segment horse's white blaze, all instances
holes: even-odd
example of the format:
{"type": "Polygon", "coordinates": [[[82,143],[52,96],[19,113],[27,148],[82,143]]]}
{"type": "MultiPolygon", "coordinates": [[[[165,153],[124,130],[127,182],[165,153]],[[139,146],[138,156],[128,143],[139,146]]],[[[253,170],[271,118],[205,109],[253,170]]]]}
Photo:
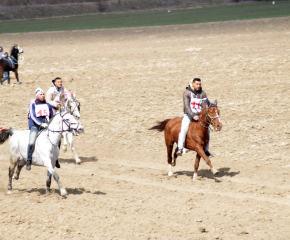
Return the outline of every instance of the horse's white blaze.
{"type": "Polygon", "coordinates": [[[172,165],[171,164],[167,165],[169,166],[169,169],[168,176],[172,176],[173,174],[172,169],[172,165]]]}
{"type": "Polygon", "coordinates": [[[217,112],[217,109],[216,112],[216,117],[218,118],[220,125],[221,123],[221,121],[219,116],[217,112]]]}

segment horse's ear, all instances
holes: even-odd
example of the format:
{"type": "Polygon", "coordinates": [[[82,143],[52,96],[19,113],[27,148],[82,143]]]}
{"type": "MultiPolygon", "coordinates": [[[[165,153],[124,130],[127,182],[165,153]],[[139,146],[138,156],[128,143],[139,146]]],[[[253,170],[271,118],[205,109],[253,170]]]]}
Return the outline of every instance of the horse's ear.
{"type": "Polygon", "coordinates": [[[210,102],[208,98],[207,100],[207,106],[209,107],[211,103],[210,102]]]}
{"type": "Polygon", "coordinates": [[[214,105],[218,106],[217,105],[217,98],[214,103],[214,105]]]}

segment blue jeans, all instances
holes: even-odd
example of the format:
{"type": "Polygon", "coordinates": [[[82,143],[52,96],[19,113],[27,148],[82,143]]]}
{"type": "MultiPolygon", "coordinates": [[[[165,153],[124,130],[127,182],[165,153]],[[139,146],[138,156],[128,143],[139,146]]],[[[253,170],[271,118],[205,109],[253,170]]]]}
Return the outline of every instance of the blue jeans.
{"type": "Polygon", "coordinates": [[[36,139],[39,131],[37,127],[33,126],[32,126],[30,130],[29,141],[27,152],[27,160],[32,160],[32,156],[34,149],[36,139]]]}
{"type": "Polygon", "coordinates": [[[2,84],[7,78],[9,83],[10,81],[10,76],[9,72],[3,72],[4,76],[3,80],[2,78],[2,84]]]}

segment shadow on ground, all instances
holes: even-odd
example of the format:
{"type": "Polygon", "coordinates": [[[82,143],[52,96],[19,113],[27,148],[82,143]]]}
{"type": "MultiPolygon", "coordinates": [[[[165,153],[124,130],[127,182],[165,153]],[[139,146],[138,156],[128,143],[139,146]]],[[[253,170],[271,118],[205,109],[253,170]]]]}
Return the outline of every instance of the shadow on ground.
{"type": "MultiPolygon", "coordinates": [[[[79,195],[85,193],[90,194],[88,193],[99,195],[106,195],[106,193],[100,191],[96,191],[94,192],[88,191],[83,188],[66,188],[68,194],[71,195],[79,195]]],[[[46,194],[46,189],[44,188],[32,188],[31,190],[23,189],[14,189],[22,192],[33,193],[46,194]]],[[[53,188],[50,191],[50,193],[56,193],[60,194],[60,193],[59,189],[53,188]]]]}
{"type": "MultiPolygon", "coordinates": [[[[82,162],[82,163],[89,162],[96,162],[99,160],[95,157],[80,157],[80,158],[82,162]]],[[[61,158],[57,159],[59,160],[60,164],[63,163],[74,163],[75,165],[75,159],[73,158],[67,159],[61,158]]]]}
{"type": "MultiPolygon", "coordinates": [[[[222,178],[220,177],[228,176],[233,177],[239,174],[240,172],[241,171],[235,172],[230,172],[230,168],[220,168],[219,171],[219,175],[215,176],[214,177],[210,169],[204,169],[198,170],[198,175],[199,177],[203,177],[211,179],[213,179],[217,180],[217,178],[222,178]]],[[[174,173],[174,174],[179,175],[184,175],[188,176],[192,178],[194,173],[194,171],[179,171],[174,173]]]]}

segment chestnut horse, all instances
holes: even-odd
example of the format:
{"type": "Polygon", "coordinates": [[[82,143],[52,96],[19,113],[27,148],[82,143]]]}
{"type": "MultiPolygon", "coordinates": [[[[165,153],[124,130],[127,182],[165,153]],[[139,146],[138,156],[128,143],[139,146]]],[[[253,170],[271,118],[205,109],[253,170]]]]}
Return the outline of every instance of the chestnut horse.
{"type": "MultiPolygon", "coordinates": [[[[201,156],[210,167],[214,175],[218,175],[219,171],[214,168],[210,160],[206,155],[204,150],[209,140],[208,128],[212,125],[215,131],[220,131],[222,127],[222,124],[219,116],[220,112],[217,106],[217,100],[212,104],[207,104],[203,108],[199,115],[200,119],[199,121],[194,121],[190,123],[185,143],[185,148],[192,150],[197,152],[195,161],[193,179],[196,179],[200,160],[201,156]]],[[[169,168],[168,176],[172,176],[172,166],[175,166],[177,157],[177,147],[174,153],[174,158],[172,161],[172,152],[174,143],[178,143],[179,131],[180,133],[182,119],[181,117],[177,117],[172,119],[167,119],[157,123],[159,124],[149,129],[150,131],[155,129],[160,132],[164,131],[165,142],[167,147],[167,151],[169,168]]]]}

